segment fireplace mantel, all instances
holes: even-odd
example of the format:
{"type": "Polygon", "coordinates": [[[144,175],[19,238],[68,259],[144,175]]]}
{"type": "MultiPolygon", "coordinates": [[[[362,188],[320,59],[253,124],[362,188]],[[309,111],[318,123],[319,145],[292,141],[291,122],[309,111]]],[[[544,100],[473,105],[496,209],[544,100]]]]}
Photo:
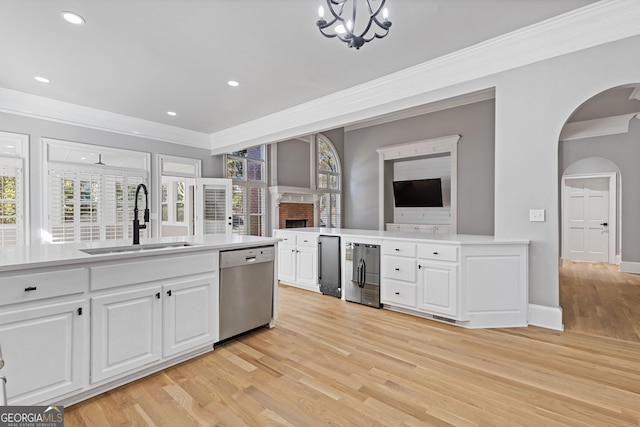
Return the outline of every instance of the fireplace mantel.
{"type": "Polygon", "coordinates": [[[274,186],[269,188],[270,193],[273,201],[278,204],[283,202],[298,203],[305,203],[316,204],[318,197],[318,192],[309,188],[288,186],[274,186]]]}
{"type": "Polygon", "coordinates": [[[272,229],[279,229],[279,207],[281,203],[295,203],[314,204],[314,223],[317,224],[319,219],[317,207],[320,195],[318,191],[309,188],[289,186],[273,186],[269,188],[271,203],[271,221],[272,229]]]}

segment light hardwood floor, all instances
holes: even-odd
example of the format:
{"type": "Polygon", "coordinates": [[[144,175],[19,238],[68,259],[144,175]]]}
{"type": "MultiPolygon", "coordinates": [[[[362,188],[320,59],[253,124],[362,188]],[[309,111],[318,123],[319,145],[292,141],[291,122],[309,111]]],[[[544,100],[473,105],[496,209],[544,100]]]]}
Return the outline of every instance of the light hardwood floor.
{"type": "Polygon", "coordinates": [[[563,322],[566,330],[581,332],[636,342],[640,342],[640,275],[627,273],[619,273],[617,265],[598,263],[587,263],[571,261],[564,261],[560,274],[560,304],[563,309],[563,322]]]}
{"type": "Polygon", "coordinates": [[[155,425],[160,426],[222,425],[357,426],[426,426],[430,425],[491,426],[603,426],[640,424],[640,343],[572,331],[558,332],[534,327],[486,330],[470,330],[385,310],[379,310],[294,288],[280,286],[280,316],[273,330],[262,330],[215,348],[213,352],[66,409],[65,426],[155,425]]]}

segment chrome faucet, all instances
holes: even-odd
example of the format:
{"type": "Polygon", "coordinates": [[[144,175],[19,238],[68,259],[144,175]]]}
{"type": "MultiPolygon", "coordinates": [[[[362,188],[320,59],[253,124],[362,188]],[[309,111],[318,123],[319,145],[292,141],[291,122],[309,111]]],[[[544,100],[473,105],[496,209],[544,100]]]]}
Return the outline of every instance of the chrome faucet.
{"type": "Polygon", "coordinates": [[[135,194],[134,216],[133,225],[133,244],[135,245],[140,243],[139,240],[140,239],[139,234],[140,229],[146,229],[146,226],[149,221],[148,196],[148,192],[145,185],[141,183],[137,186],[135,194]],[[139,192],[142,187],[145,197],[144,222],[145,223],[141,225],[138,219],[138,198],[139,192]]]}

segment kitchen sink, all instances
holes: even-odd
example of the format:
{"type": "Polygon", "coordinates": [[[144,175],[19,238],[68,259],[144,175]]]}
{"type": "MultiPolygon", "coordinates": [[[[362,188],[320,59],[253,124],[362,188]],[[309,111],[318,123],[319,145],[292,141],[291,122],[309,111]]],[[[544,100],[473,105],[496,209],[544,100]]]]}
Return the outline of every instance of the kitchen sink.
{"type": "Polygon", "coordinates": [[[133,253],[160,250],[172,249],[195,246],[193,244],[186,242],[171,242],[169,243],[163,243],[149,244],[135,245],[111,247],[95,248],[84,249],[80,251],[90,255],[119,254],[120,253],[133,253]]]}

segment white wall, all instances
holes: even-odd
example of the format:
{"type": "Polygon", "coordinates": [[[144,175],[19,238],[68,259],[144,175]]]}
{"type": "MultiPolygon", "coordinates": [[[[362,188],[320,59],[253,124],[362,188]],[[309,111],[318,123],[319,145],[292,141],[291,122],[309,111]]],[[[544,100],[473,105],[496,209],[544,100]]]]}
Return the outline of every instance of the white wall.
{"type": "Polygon", "coordinates": [[[613,87],[640,81],[640,36],[598,46],[496,75],[496,169],[495,232],[497,237],[530,239],[530,303],[553,307],[559,305],[559,284],[558,269],[559,247],[558,150],[559,134],[568,117],[584,102],[596,94],[613,87]],[[541,223],[528,221],[529,208],[546,209],[548,221],[541,223]]]}

